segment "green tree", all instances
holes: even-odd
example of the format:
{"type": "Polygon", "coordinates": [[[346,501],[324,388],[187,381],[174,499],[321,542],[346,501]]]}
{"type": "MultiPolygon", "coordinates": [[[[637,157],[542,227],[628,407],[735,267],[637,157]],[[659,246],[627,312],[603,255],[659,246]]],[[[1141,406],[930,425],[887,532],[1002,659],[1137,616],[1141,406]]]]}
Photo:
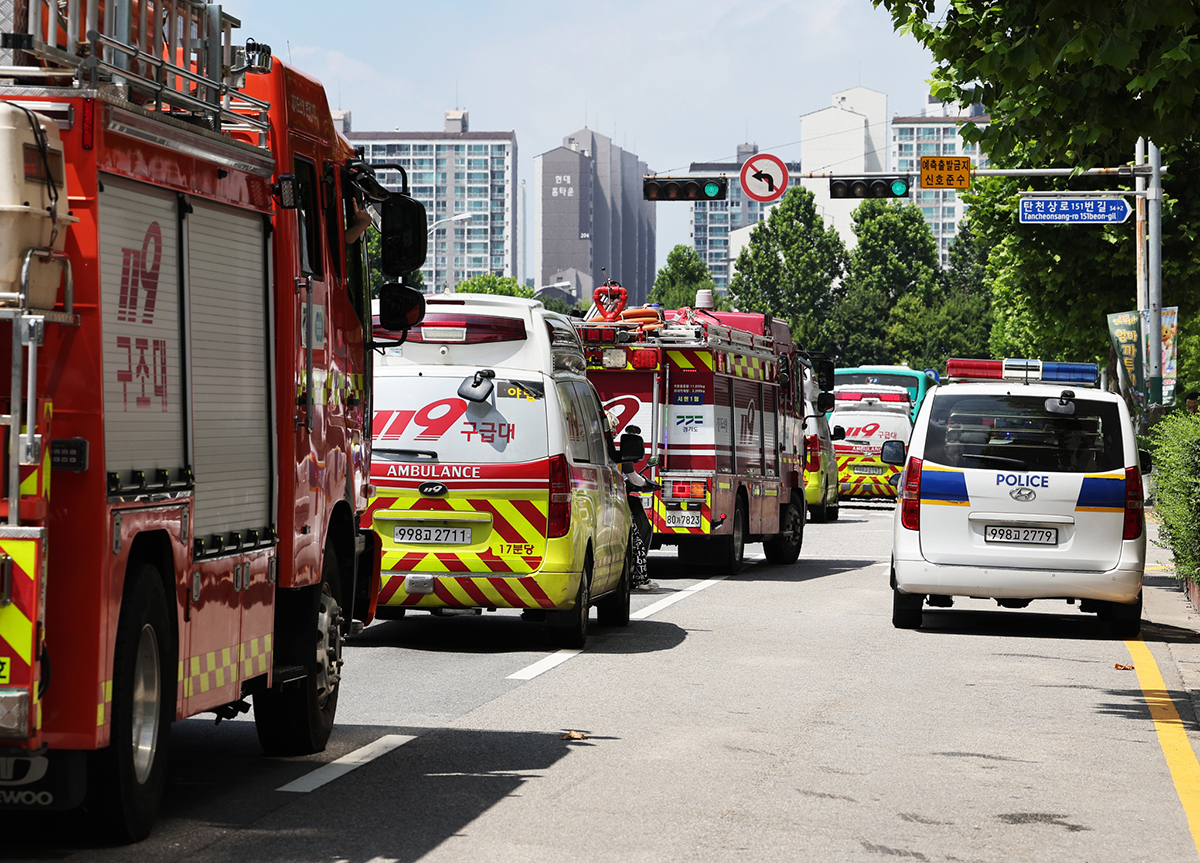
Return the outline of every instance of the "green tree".
{"type": "Polygon", "coordinates": [[[528,298],[533,298],[533,289],[522,285],[517,279],[510,277],[498,276],[491,274],[481,274],[456,283],[454,290],[457,293],[474,293],[500,295],[528,298]]]}
{"type": "MultiPolygon", "coordinates": [[[[870,199],[863,202],[852,215],[857,244],[849,255],[849,269],[844,292],[830,315],[829,332],[834,354],[841,365],[853,365],[896,362],[889,340],[889,329],[894,322],[902,331],[919,309],[921,321],[941,302],[939,254],[936,241],[918,208],[895,201],[870,199]],[[907,297],[898,320],[892,315],[899,302],[907,297]]],[[[899,342],[908,350],[921,333],[919,329],[911,337],[905,336],[899,342]]]]}
{"type": "Polygon", "coordinates": [[[789,321],[793,339],[807,349],[828,350],[827,318],[837,301],[837,291],[846,268],[846,251],[837,231],[817,213],[812,192],[798,184],[790,189],[766,218],[752,230],[749,242],[737,259],[736,272],[728,287],[732,302],[742,311],[769,313],[789,321]]]}
{"type": "Polygon", "coordinates": [[[949,357],[990,357],[990,333],[991,329],[990,288],[985,280],[986,252],[976,241],[969,222],[963,222],[950,248],[949,265],[942,273],[942,287],[931,301],[926,301],[913,292],[900,297],[889,313],[886,335],[887,354],[893,362],[904,362],[915,368],[935,368],[943,373],[949,357]]]}
{"type": "Polygon", "coordinates": [[[984,103],[993,121],[985,127],[964,127],[965,139],[982,142],[993,161],[1024,150],[1032,164],[1120,164],[1131,156],[1137,136],[1145,136],[1162,146],[1183,143],[1200,134],[1200,113],[1195,110],[1196,93],[1200,88],[1200,20],[1194,0],[1094,0],[1088,4],[1061,0],[955,0],[939,12],[935,0],[871,0],[890,11],[896,30],[912,35],[932,52],[935,62],[931,92],[941,102],[984,103]]]}
{"type": "Polygon", "coordinates": [[[658,271],[655,282],[649,295],[650,302],[658,302],[668,309],[676,309],[686,306],[694,306],[697,290],[704,289],[715,290],[715,284],[710,271],[706,264],[692,247],[679,243],[669,252],[665,266],[658,271]]]}

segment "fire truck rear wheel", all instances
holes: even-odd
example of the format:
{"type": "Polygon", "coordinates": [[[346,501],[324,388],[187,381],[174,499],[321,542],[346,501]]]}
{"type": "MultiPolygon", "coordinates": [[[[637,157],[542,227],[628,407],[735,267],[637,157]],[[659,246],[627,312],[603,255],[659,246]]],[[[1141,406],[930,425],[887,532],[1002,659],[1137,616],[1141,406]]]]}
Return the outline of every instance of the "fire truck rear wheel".
{"type": "Polygon", "coordinates": [[[315,643],[315,659],[304,681],[257,693],[254,698],[254,716],[260,743],[267,753],[273,755],[304,755],[324,751],[332,730],[340,685],[342,626],[337,556],[330,543],[325,549],[320,590],[315,592],[311,630],[315,643]]]}
{"type": "Polygon", "coordinates": [[[737,574],[740,570],[743,562],[747,520],[745,504],[740,498],[736,504],[731,524],[731,531],[729,535],[716,538],[714,551],[718,571],[725,574],[737,574]]]}
{"type": "Polygon", "coordinates": [[[801,550],[803,538],[804,514],[793,499],[787,506],[783,521],[783,532],[763,542],[766,560],[771,564],[784,565],[795,564],[801,550]]]}
{"type": "Polygon", "coordinates": [[[172,720],[175,714],[175,654],[162,578],[156,567],[147,563],[130,571],[123,595],[115,645],[112,687],[110,746],[93,754],[89,809],[96,814],[101,830],[122,844],[140,841],[149,835],[157,815],[165,781],[165,754],[172,720]]]}

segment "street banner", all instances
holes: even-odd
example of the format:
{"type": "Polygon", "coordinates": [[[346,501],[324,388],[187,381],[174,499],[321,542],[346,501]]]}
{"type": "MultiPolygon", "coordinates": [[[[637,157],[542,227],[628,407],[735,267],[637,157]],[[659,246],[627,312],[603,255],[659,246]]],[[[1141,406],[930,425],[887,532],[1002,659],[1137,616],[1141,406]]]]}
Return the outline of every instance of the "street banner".
{"type": "Polygon", "coordinates": [[[1145,387],[1143,372],[1143,359],[1144,349],[1140,350],[1141,317],[1137,311],[1115,313],[1107,315],[1110,339],[1119,358],[1127,389],[1135,394],[1140,402],[1145,387]]]}
{"type": "MultiPolygon", "coordinates": [[[[1162,405],[1171,406],[1175,404],[1175,393],[1177,373],[1177,353],[1176,349],[1178,317],[1178,307],[1163,307],[1161,311],[1161,337],[1162,405]]],[[[1141,314],[1142,318],[1142,364],[1144,369],[1149,369],[1149,310],[1143,310],[1141,314]]]]}

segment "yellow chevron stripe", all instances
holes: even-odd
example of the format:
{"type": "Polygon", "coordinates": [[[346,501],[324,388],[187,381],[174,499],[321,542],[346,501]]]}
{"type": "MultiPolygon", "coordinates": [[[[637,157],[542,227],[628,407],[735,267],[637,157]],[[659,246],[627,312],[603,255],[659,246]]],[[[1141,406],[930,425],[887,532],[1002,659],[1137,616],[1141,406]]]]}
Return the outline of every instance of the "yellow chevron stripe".
{"type": "Polygon", "coordinates": [[[16,604],[10,604],[0,609],[0,641],[6,642],[22,660],[26,665],[32,665],[33,651],[33,623],[16,604]]]}
{"type": "Polygon", "coordinates": [[[682,368],[693,369],[695,368],[694,364],[680,351],[668,350],[666,353],[676,365],[682,368]]]}
{"type": "Polygon", "coordinates": [[[698,351],[696,354],[703,364],[707,366],[709,370],[712,370],[714,365],[714,358],[712,353],[705,351],[698,351]]]}
{"type": "Polygon", "coordinates": [[[14,563],[28,579],[33,580],[36,567],[36,540],[0,540],[0,551],[12,558],[14,563]]]}

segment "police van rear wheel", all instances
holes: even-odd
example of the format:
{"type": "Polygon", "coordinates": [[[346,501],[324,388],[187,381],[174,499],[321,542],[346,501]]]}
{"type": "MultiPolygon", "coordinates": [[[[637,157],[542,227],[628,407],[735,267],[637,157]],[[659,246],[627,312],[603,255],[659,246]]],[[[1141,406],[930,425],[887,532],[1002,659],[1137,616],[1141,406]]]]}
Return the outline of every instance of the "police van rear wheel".
{"type": "Polygon", "coordinates": [[[1114,637],[1124,639],[1136,638],[1140,634],[1141,618],[1143,606],[1142,594],[1140,593],[1135,604],[1127,605],[1113,602],[1109,607],[1107,615],[1111,632],[1114,637]]]}
{"type": "Polygon", "coordinates": [[[164,588],[158,569],[149,563],[129,573],[123,597],[115,647],[112,688],[110,746],[94,754],[91,775],[92,806],[104,831],[121,843],[137,842],[149,836],[158,812],[165,780],[165,753],[175,704],[175,659],[164,588]]]}
{"type": "Polygon", "coordinates": [[[321,586],[315,594],[309,633],[315,642],[315,654],[306,677],[300,681],[254,694],[254,717],[260,743],[267,753],[273,755],[305,755],[323,751],[331,734],[337,705],[340,683],[342,623],[338,584],[339,572],[336,555],[331,544],[325,548],[321,586]]]}
{"type": "Polygon", "coordinates": [[[903,629],[916,629],[920,627],[922,622],[922,612],[925,596],[918,594],[904,594],[893,588],[893,627],[903,629]]]}

